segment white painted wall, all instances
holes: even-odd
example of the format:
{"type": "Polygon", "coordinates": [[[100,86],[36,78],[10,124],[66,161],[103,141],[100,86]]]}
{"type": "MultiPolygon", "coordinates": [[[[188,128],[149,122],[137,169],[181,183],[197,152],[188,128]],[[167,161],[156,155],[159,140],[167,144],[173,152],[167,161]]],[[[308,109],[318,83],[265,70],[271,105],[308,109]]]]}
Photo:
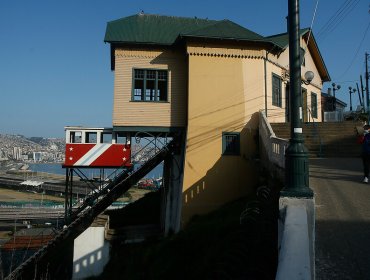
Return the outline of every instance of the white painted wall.
{"type": "Polygon", "coordinates": [[[109,243],[104,239],[105,227],[90,227],[75,239],[74,243],[73,266],[73,274],[72,279],[84,279],[88,277],[100,275],[103,271],[104,267],[107,263],[109,259],[109,243]]]}

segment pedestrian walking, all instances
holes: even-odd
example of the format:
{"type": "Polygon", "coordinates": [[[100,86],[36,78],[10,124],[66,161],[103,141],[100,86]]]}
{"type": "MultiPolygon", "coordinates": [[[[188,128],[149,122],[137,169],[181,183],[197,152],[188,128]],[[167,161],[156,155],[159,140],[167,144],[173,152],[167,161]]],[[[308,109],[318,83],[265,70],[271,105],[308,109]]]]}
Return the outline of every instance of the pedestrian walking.
{"type": "Polygon", "coordinates": [[[363,182],[368,184],[369,180],[370,158],[370,125],[365,125],[363,128],[363,133],[358,133],[359,135],[358,142],[363,145],[362,146],[362,153],[361,155],[363,163],[363,169],[364,177],[363,182]]]}

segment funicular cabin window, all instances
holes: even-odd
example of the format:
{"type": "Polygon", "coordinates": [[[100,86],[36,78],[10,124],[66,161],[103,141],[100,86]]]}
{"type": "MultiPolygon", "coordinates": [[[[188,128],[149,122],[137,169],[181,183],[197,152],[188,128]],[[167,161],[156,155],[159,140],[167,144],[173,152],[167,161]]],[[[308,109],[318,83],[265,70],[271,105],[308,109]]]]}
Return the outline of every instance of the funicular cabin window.
{"type": "Polygon", "coordinates": [[[97,133],[95,132],[86,132],[86,143],[97,143],[97,133]]]}
{"type": "Polygon", "coordinates": [[[121,133],[117,133],[116,136],[116,143],[119,144],[126,144],[127,140],[127,138],[125,134],[121,133]]]}
{"type": "Polygon", "coordinates": [[[168,72],[165,70],[160,70],[138,69],[134,69],[133,78],[133,101],[146,101],[150,102],[167,101],[168,76],[168,72]]]}
{"type": "Polygon", "coordinates": [[[102,133],[101,136],[101,143],[112,143],[112,134],[110,133],[102,133]]]}
{"type": "Polygon", "coordinates": [[[75,132],[71,132],[70,135],[70,143],[81,143],[82,141],[82,132],[80,131],[73,131],[75,132]]]}

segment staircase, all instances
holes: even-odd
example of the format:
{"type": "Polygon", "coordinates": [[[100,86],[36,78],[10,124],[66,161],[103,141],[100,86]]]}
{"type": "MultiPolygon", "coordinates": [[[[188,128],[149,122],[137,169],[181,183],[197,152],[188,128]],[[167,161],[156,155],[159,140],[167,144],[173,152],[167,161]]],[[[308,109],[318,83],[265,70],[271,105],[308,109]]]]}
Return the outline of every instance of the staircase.
{"type": "MultiPolygon", "coordinates": [[[[348,122],[333,122],[307,123],[303,124],[304,143],[309,152],[309,157],[356,157],[360,156],[361,148],[359,144],[357,144],[357,137],[355,128],[364,126],[361,122],[346,121],[348,122]]],[[[290,123],[271,123],[271,126],[276,136],[280,138],[290,139],[290,123]]]]}

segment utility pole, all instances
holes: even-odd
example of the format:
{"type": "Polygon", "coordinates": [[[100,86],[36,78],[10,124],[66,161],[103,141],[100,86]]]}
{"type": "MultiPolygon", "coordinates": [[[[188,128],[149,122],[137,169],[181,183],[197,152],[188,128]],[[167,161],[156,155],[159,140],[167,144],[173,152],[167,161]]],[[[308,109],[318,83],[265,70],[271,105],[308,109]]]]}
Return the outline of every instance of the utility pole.
{"type": "Polygon", "coordinates": [[[286,153],[285,159],[286,185],[281,192],[281,196],[292,197],[311,198],[313,197],[313,193],[309,186],[309,173],[308,152],[304,144],[302,124],[301,72],[300,53],[300,38],[299,33],[300,29],[299,20],[299,0],[288,0],[288,11],[289,55],[290,83],[291,124],[291,138],[286,153]]]}
{"type": "Polygon", "coordinates": [[[361,105],[363,109],[363,102],[361,98],[359,86],[357,82],[356,83],[357,89],[360,105],[360,107],[361,105]]]}
{"type": "Polygon", "coordinates": [[[366,51],[365,56],[365,71],[366,93],[367,102],[368,118],[368,125],[370,122],[370,113],[369,106],[370,108],[369,97],[369,79],[368,62],[368,57],[369,55],[366,51]]]}
{"type": "Polygon", "coordinates": [[[365,100],[364,91],[365,91],[363,86],[363,82],[362,75],[360,75],[361,90],[363,103],[364,111],[364,113],[367,112],[367,102],[365,102],[365,100]]]}
{"type": "Polygon", "coordinates": [[[352,112],[352,98],[351,94],[356,92],[356,89],[355,89],[350,86],[349,88],[350,100],[350,112],[352,112]]]}

